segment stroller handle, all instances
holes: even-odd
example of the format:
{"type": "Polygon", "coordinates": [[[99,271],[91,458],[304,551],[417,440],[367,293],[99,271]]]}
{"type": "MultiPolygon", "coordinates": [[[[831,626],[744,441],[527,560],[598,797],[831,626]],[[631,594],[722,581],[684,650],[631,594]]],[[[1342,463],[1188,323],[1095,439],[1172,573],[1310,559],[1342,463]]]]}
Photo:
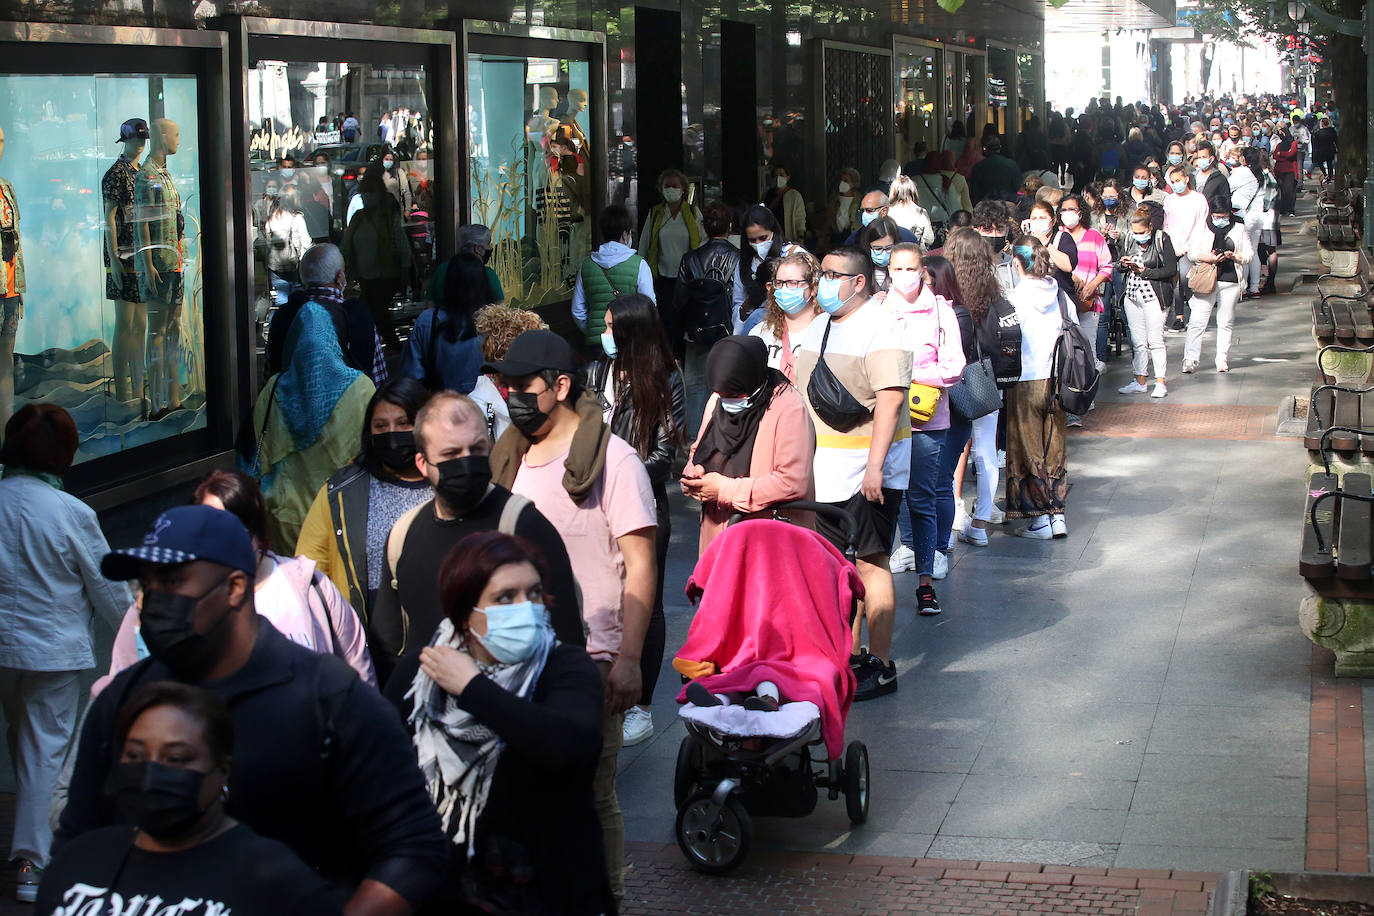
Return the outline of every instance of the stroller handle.
{"type": "MultiPolygon", "coordinates": [[[[830,504],[807,500],[795,500],[773,504],[764,509],[776,519],[779,513],[787,510],[812,512],[818,515],[826,516],[842,525],[846,538],[846,555],[853,555],[857,536],[857,522],[854,516],[844,509],[830,504]]],[[[731,525],[746,518],[744,513],[734,513],[726,523],[731,525]]]]}

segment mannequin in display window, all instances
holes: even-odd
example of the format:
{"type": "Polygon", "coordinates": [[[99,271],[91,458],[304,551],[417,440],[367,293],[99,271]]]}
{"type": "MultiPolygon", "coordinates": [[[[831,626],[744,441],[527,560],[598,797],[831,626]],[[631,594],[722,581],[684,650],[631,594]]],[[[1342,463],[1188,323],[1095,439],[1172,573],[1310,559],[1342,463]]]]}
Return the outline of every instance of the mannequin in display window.
{"type": "Polygon", "coordinates": [[[137,222],[138,251],[135,259],[140,290],[147,312],[147,354],[146,365],[150,418],[156,420],[179,408],[180,319],[184,299],[183,242],[185,227],[180,198],[166,166],[167,157],[176,153],[179,146],[179,128],[175,122],[164,118],[152,122],[150,153],[137,175],[135,186],[135,218],[137,222]]]}
{"type": "MultiPolygon", "coordinates": [[[[14,351],[19,321],[23,316],[24,304],[25,276],[20,233],[20,214],[13,186],[0,176],[0,412],[1,424],[13,414],[14,382],[14,351]]],[[[0,129],[0,158],[3,158],[5,145],[4,132],[0,129]]]]}
{"type": "Polygon", "coordinates": [[[574,88],[568,91],[568,112],[560,119],[562,124],[567,126],[576,152],[584,160],[588,160],[590,155],[589,145],[585,132],[577,120],[577,116],[588,109],[588,94],[584,89],[574,88]]]}
{"type": "Polygon", "coordinates": [[[538,99],[534,113],[527,122],[526,127],[527,141],[543,146],[547,133],[559,125],[558,120],[552,117],[551,111],[559,104],[559,96],[557,91],[554,87],[547,86],[539,88],[538,99]]]}
{"type": "Polygon", "coordinates": [[[132,118],[121,124],[118,142],[124,150],[103,176],[101,186],[105,220],[103,256],[105,269],[106,300],[114,301],[116,314],[112,353],[115,398],[123,402],[143,398],[143,389],[147,320],[134,259],[135,239],[134,196],[140,158],[150,137],[148,125],[143,118],[132,118]]]}

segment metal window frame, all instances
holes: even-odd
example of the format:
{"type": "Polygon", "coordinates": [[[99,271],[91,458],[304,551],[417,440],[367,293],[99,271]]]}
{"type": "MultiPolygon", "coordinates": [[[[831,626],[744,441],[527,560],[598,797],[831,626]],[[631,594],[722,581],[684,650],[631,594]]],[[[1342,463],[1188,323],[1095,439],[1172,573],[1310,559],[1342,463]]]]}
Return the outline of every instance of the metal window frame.
{"type": "Polygon", "coordinates": [[[886,127],[889,138],[895,135],[895,109],[898,82],[895,77],[895,57],[891,42],[886,46],[876,46],[823,38],[810,39],[810,51],[812,63],[811,110],[811,133],[813,145],[820,155],[808,157],[811,163],[809,179],[812,187],[829,187],[829,178],[840,165],[828,163],[826,151],[826,117],[824,88],[827,83],[826,51],[835,50],[871,54],[887,58],[890,77],[890,97],[882,108],[886,113],[886,127]]]}
{"type": "MultiPolygon", "coordinates": [[[[230,108],[229,46],[225,35],[212,31],[53,23],[0,21],[0,49],[8,44],[53,46],[53,65],[41,69],[25,65],[14,67],[14,56],[9,57],[7,75],[96,75],[110,71],[81,58],[79,48],[88,47],[103,54],[118,46],[181,50],[194,54],[200,66],[196,69],[199,137],[199,188],[202,214],[201,273],[205,341],[227,341],[227,346],[206,349],[206,428],[76,464],[65,476],[70,489],[98,510],[156,493],[190,479],[229,456],[241,409],[250,393],[243,387],[241,329],[247,322],[247,305],[235,296],[232,267],[238,255],[227,198],[209,190],[228,187],[231,179],[230,134],[225,114],[230,108]]],[[[138,75],[159,75],[155,67],[148,67],[138,75]]]]}

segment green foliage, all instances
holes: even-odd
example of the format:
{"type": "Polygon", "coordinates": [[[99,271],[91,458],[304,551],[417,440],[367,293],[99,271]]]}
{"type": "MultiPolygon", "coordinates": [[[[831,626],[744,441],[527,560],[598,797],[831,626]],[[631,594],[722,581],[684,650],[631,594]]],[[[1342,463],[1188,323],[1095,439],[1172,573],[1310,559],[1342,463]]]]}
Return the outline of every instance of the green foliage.
{"type": "Polygon", "coordinates": [[[1250,873],[1249,886],[1249,900],[1252,905],[1256,905],[1266,894],[1273,893],[1275,889],[1271,872],[1267,871],[1255,871],[1250,873]]]}

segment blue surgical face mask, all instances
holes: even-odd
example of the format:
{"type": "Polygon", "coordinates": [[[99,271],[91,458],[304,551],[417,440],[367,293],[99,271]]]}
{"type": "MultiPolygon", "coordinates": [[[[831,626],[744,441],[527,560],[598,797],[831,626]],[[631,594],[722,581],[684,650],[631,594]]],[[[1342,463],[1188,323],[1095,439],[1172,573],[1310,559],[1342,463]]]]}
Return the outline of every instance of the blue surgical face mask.
{"type": "Polygon", "coordinates": [[[1186,192],[1188,185],[1186,181],[1180,181],[1176,182],[1172,182],[1171,186],[1176,194],[1182,194],[1186,192]]]}
{"type": "Polygon", "coordinates": [[[808,304],[805,289],[783,288],[774,289],[774,301],[783,312],[788,315],[795,315],[802,311],[808,304]]]}
{"type": "Polygon", "coordinates": [[[600,336],[601,343],[603,351],[608,358],[614,359],[617,355],[617,347],[611,330],[605,330],[600,336]]]}
{"type": "Polygon", "coordinates": [[[1115,197],[1103,197],[1102,200],[1103,207],[1106,209],[1111,209],[1115,207],[1119,199],[1115,197]]]}
{"type": "Polygon", "coordinates": [[[719,398],[718,402],[722,410],[729,414],[734,415],[739,413],[746,409],[751,397],[745,396],[746,397],[728,398],[719,398]]]}
{"type": "Polygon", "coordinates": [[[1149,242],[1152,234],[1147,232],[1148,233],[1131,233],[1135,241],[1143,245],[1149,242]]]}
{"type": "Polygon", "coordinates": [[[526,601],[518,604],[496,605],[480,609],[487,617],[487,631],[485,635],[472,634],[497,661],[506,664],[514,664],[529,658],[544,639],[550,625],[544,606],[539,603],[526,601]]]}
{"type": "Polygon", "coordinates": [[[879,214],[865,211],[861,215],[861,224],[866,227],[878,218],[879,214]]]}
{"type": "Polygon", "coordinates": [[[874,265],[878,267],[887,267],[890,261],[891,254],[891,250],[880,250],[870,249],[870,257],[874,265]]]}
{"type": "Polygon", "coordinates": [[[833,315],[842,309],[848,300],[840,297],[839,292],[845,280],[840,279],[827,279],[823,278],[819,281],[817,302],[827,314],[833,315]]]}
{"type": "Polygon", "coordinates": [[[1228,217],[1219,218],[1214,217],[1210,220],[1214,226],[1220,229],[1230,227],[1232,220],[1228,217]]]}
{"type": "Polygon", "coordinates": [[[1210,169],[1212,165],[1212,159],[1208,157],[1201,157],[1196,160],[1196,167],[1201,171],[1206,171],[1210,169]]]}
{"type": "Polygon", "coordinates": [[[1143,191],[1148,189],[1150,185],[1150,180],[1147,178],[1135,178],[1133,182],[1134,187],[1143,191]]]}
{"type": "Polygon", "coordinates": [[[1167,157],[1167,162],[1171,165],[1178,165],[1182,163],[1184,157],[1180,154],[1169,154],[1167,157]]]}

